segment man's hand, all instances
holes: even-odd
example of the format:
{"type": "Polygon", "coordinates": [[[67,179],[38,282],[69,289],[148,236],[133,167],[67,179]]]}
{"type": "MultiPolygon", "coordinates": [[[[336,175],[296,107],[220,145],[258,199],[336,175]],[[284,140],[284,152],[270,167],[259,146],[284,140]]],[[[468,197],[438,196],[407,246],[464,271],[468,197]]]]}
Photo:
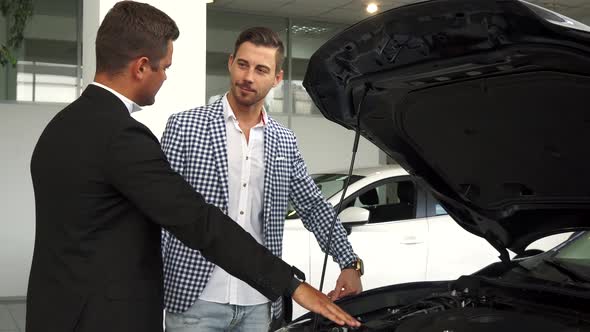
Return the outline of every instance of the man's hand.
{"type": "Polygon", "coordinates": [[[343,297],[351,295],[356,295],[362,291],[362,285],[359,272],[353,269],[343,269],[336,283],[335,289],[329,292],[328,296],[331,300],[335,301],[343,297]]]}
{"type": "Polygon", "coordinates": [[[354,327],[359,327],[360,323],[336,305],[324,294],[320,292],[308,284],[304,282],[295,290],[292,296],[293,300],[305,308],[311,311],[319,314],[339,325],[348,325],[354,327]]]}

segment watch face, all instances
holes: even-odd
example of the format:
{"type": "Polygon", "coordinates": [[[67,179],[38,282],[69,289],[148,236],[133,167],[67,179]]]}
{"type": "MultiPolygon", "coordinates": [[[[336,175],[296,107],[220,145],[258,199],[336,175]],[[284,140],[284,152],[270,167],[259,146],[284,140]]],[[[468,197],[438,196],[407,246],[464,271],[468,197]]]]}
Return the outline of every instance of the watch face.
{"type": "Polygon", "coordinates": [[[361,276],[364,275],[364,265],[363,261],[359,258],[357,261],[357,269],[360,273],[361,276]]]}

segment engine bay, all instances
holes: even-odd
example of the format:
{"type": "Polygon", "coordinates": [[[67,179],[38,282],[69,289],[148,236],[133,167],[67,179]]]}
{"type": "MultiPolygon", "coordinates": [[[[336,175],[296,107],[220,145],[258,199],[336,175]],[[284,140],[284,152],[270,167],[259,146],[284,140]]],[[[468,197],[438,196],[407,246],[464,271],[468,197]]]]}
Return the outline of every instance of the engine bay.
{"type": "Polygon", "coordinates": [[[463,277],[463,281],[450,284],[451,289],[432,293],[417,300],[412,300],[405,304],[378,308],[355,316],[362,324],[360,328],[341,327],[322,319],[314,330],[313,319],[303,320],[285,331],[315,331],[338,332],[368,331],[421,332],[460,332],[467,331],[489,332],[529,331],[542,332],[557,332],[590,331],[590,319],[583,309],[585,305],[582,300],[578,305],[568,307],[566,303],[576,303],[571,297],[539,292],[532,302],[530,295],[519,294],[526,290],[510,290],[494,288],[487,286],[479,288],[479,279],[463,277]],[[465,284],[472,286],[463,288],[465,284]]]}
{"type": "MultiPolygon", "coordinates": [[[[454,290],[445,294],[435,294],[431,297],[423,299],[415,303],[397,308],[389,308],[358,317],[364,325],[357,329],[333,326],[325,330],[330,332],[367,331],[425,332],[478,331],[484,332],[511,331],[580,331],[577,323],[569,327],[566,321],[533,313],[496,298],[479,297],[469,294],[469,288],[462,291],[454,290]]],[[[586,325],[586,329],[590,330],[590,325],[586,325]]]]}

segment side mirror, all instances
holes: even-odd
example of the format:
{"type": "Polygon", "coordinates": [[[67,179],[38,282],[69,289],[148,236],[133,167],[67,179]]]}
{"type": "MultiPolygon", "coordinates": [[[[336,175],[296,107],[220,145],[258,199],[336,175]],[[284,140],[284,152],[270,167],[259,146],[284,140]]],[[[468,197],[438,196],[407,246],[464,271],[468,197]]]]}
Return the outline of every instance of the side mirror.
{"type": "Polygon", "coordinates": [[[358,225],[366,224],[368,222],[369,218],[370,211],[364,208],[356,207],[348,207],[341,212],[338,216],[342,224],[346,230],[348,235],[350,235],[353,226],[358,225]]]}

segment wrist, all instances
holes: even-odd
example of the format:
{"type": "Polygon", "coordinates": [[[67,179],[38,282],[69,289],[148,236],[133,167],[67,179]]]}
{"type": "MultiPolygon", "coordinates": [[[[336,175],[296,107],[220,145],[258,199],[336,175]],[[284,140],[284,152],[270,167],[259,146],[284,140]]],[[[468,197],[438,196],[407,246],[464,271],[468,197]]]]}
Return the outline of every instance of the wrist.
{"type": "Polygon", "coordinates": [[[287,286],[286,292],[286,296],[287,295],[291,297],[295,291],[305,280],[305,274],[294,266],[291,267],[292,273],[292,277],[287,286]]]}
{"type": "Polygon", "coordinates": [[[357,258],[351,263],[345,266],[341,269],[343,271],[347,269],[351,269],[358,272],[360,277],[361,276],[364,275],[364,262],[359,257],[355,257],[357,258]]]}

